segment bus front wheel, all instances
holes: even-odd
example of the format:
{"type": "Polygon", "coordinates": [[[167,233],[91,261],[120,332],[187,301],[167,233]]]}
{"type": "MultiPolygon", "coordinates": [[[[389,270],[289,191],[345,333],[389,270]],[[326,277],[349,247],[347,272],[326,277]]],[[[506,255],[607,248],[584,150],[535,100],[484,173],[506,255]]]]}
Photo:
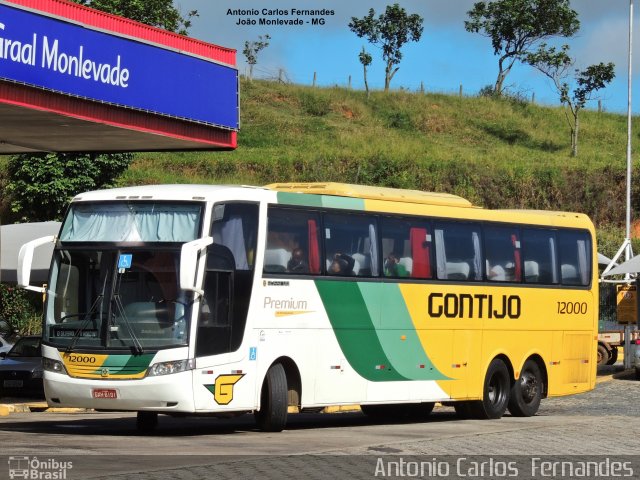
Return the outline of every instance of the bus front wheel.
{"type": "Polygon", "coordinates": [[[509,400],[510,386],[510,377],[509,372],[505,364],[502,360],[496,358],[490,364],[486,374],[483,389],[483,399],[478,401],[474,401],[470,403],[471,412],[473,417],[479,419],[500,419],[506,410],[509,400]]]}
{"type": "Polygon", "coordinates": [[[542,397],[542,389],[543,385],[542,376],[538,364],[534,361],[530,359],[525,362],[519,378],[512,386],[509,399],[508,408],[512,415],[522,417],[530,417],[537,413],[542,397]]]}
{"type": "Polygon", "coordinates": [[[271,366],[267,372],[261,391],[261,395],[260,410],[255,412],[256,423],[261,430],[271,432],[279,432],[283,430],[286,424],[288,407],[288,390],[286,374],[283,365],[278,363],[271,366]]]}

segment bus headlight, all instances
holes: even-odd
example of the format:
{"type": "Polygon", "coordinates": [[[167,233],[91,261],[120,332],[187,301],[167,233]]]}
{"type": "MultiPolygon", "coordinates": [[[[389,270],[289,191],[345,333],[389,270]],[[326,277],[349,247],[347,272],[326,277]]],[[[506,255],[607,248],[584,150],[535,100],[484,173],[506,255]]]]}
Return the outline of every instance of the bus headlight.
{"type": "Polygon", "coordinates": [[[62,374],[67,374],[66,370],[62,362],[45,357],[43,357],[43,368],[44,370],[62,374]]]}
{"type": "Polygon", "coordinates": [[[195,368],[195,359],[188,359],[186,360],[172,361],[157,363],[153,365],[148,369],[147,376],[159,376],[183,372],[183,371],[192,370],[195,368]]]}

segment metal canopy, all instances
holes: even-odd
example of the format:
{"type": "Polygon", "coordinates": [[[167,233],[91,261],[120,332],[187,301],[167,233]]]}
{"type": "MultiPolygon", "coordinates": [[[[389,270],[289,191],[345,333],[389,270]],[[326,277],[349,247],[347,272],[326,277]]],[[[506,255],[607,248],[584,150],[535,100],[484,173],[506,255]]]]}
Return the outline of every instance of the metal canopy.
{"type": "Polygon", "coordinates": [[[619,275],[632,274],[640,273],[640,255],[637,255],[629,260],[613,268],[607,272],[602,274],[603,277],[615,275],[619,275]]]}
{"type": "Polygon", "coordinates": [[[28,153],[33,152],[103,152],[136,151],[190,150],[212,149],[211,143],[126,128],[64,115],[53,112],[0,103],[0,154],[28,153]]]}
{"type": "Polygon", "coordinates": [[[600,253],[598,253],[598,264],[607,266],[613,262],[613,260],[604,255],[600,253]]]}

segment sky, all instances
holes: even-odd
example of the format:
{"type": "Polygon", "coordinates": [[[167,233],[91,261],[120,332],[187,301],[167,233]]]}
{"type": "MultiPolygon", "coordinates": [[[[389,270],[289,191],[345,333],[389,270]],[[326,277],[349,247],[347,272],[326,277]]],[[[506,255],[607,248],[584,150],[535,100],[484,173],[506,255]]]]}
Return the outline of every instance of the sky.
{"type": "MultiPolygon", "coordinates": [[[[241,73],[249,71],[242,51],[245,41],[257,40],[260,35],[270,34],[270,45],[259,54],[253,77],[276,78],[281,70],[288,81],[298,84],[311,84],[316,71],[318,86],[346,85],[351,74],[353,88],[364,88],[363,69],[357,56],[364,45],[374,58],[368,72],[370,88],[382,89],[384,85],[384,68],[380,50],[349,30],[348,23],[352,17],[364,17],[372,7],[378,16],[388,5],[397,2],[410,14],[416,13],[424,18],[424,32],[419,42],[406,44],[402,49],[403,59],[390,87],[418,90],[422,83],[426,91],[440,93],[458,93],[461,85],[465,95],[476,95],[483,86],[494,85],[498,70],[497,61],[489,39],[481,35],[465,32],[464,22],[475,0],[175,0],[175,4],[184,16],[193,9],[199,11],[188,34],[202,40],[238,50],[238,67],[241,73]],[[238,25],[239,20],[267,18],[295,19],[291,9],[332,10],[335,14],[324,16],[325,25],[238,25]],[[239,16],[227,13],[231,10],[258,10],[258,15],[239,16]],[[262,9],[287,10],[289,15],[262,15],[262,9]]],[[[556,43],[569,45],[577,67],[581,69],[599,62],[614,62],[616,76],[613,82],[598,94],[606,111],[626,114],[628,101],[628,56],[630,0],[572,0],[571,5],[577,13],[582,26],[576,36],[569,39],[559,38],[556,43]]],[[[516,64],[505,83],[510,91],[546,105],[558,105],[558,98],[550,81],[528,65],[516,64]]],[[[640,6],[634,1],[633,114],[637,113],[640,107],[640,6]]],[[[593,102],[588,107],[597,109],[597,103],[593,102]]],[[[305,22],[313,17],[302,17],[305,22]]]]}

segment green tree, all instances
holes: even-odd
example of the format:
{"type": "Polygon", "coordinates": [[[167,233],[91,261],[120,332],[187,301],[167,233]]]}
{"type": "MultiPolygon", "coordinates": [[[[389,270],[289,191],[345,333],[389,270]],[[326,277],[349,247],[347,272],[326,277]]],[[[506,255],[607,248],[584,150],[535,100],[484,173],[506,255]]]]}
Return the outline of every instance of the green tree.
{"type": "Polygon", "coordinates": [[[70,199],[75,195],[83,191],[110,187],[114,186],[114,180],[127,169],[133,157],[131,153],[98,155],[73,153],[68,154],[52,153],[26,154],[13,156],[9,161],[8,170],[10,180],[7,187],[12,199],[11,208],[19,217],[20,221],[37,221],[60,220],[70,199]]]}
{"type": "Polygon", "coordinates": [[[22,335],[27,335],[40,333],[41,329],[41,319],[39,315],[38,310],[34,305],[33,294],[23,289],[4,284],[0,284],[0,320],[7,322],[11,328],[11,333],[16,333],[22,335]]]}
{"type": "Polygon", "coordinates": [[[471,10],[467,12],[469,20],[465,21],[465,28],[468,32],[479,33],[491,39],[494,55],[498,56],[498,74],[494,87],[494,92],[499,95],[503,92],[505,79],[510,72],[516,61],[520,60],[535,48],[538,43],[555,36],[571,37],[580,29],[580,23],[576,13],[570,6],[569,0],[497,0],[488,2],[476,2],[471,10]]]}
{"type": "Polygon", "coordinates": [[[368,15],[360,19],[353,16],[348,26],[360,38],[365,37],[370,43],[380,47],[382,51],[382,58],[385,63],[385,91],[389,91],[390,83],[398,69],[402,56],[401,48],[408,42],[419,41],[423,32],[423,18],[416,14],[408,15],[405,9],[396,4],[387,7],[384,13],[375,18],[375,10],[371,8],[368,15]]]}
{"type": "Polygon", "coordinates": [[[364,45],[359,55],[359,60],[363,67],[364,82],[367,98],[369,98],[370,94],[368,83],[367,74],[367,68],[372,62],[372,56],[366,51],[364,45]]]}
{"type": "MultiPolygon", "coordinates": [[[[7,189],[11,196],[11,209],[23,221],[34,221],[60,219],[66,204],[73,196],[85,190],[112,187],[117,177],[127,169],[133,158],[132,154],[44,153],[14,155],[9,162],[9,178],[7,189]]],[[[77,3],[134,20],[177,33],[186,34],[191,24],[190,19],[198,14],[192,10],[185,19],[174,6],[172,0],[75,0],[77,3]]]]}
{"type": "Polygon", "coordinates": [[[245,41],[243,53],[249,66],[249,81],[251,81],[253,77],[253,68],[257,63],[257,59],[259,52],[269,46],[269,40],[272,38],[267,34],[264,36],[258,36],[258,41],[245,41]]]}
{"type": "Polygon", "coordinates": [[[578,156],[578,139],[580,128],[580,112],[585,107],[587,102],[593,99],[596,92],[603,88],[615,78],[614,63],[601,63],[592,65],[583,70],[573,68],[576,61],[569,56],[569,48],[566,44],[559,49],[549,47],[544,43],[539,46],[538,51],[529,53],[523,60],[551,79],[559,96],[561,104],[565,107],[565,115],[571,132],[571,156],[578,156]],[[572,91],[570,85],[575,85],[572,91]]]}
{"type": "Polygon", "coordinates": [[[103,11],[128,18],[143,23],[164,29],[173,32],[186,35],[191,25],[191,19],[198,16],[198,12],[194,10],[183,17],[178,9],[174,7],[173,0],[71,0],[80,4],[103,11]]]}

